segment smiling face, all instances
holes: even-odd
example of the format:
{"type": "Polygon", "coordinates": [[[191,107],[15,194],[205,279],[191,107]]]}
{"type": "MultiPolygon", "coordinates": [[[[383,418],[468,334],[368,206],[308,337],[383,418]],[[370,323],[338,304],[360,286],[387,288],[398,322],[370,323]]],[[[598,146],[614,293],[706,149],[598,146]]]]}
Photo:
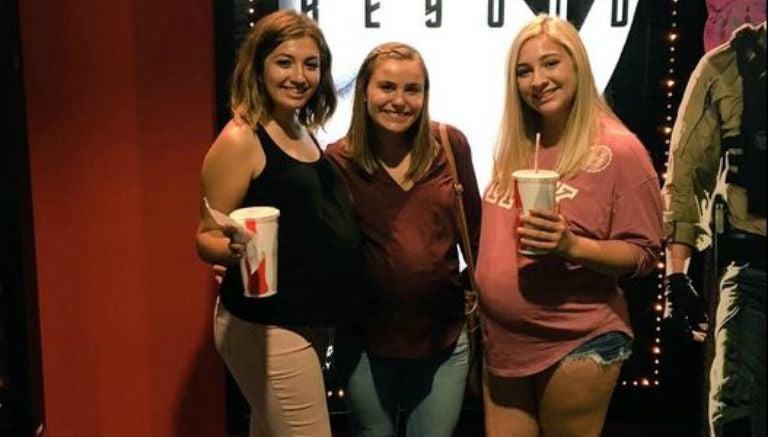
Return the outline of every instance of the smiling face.
{"type": "Polygon", "coordinates": [[[390,133],[403,134],[418,120],[424,105],[425,93],[425,76],[420,62],[416,59],[404,59],[382,58],[376,61],[376,63],[366,89],[366,106],[367,112],[377,129],[382,129],[390,133]]]}
{"type": "Polygon", "coordinates": [[[577,76],[572,58],[563,45],[556,42],[546,34],[540,34],[524,42],[520,49],[516,67],[516,76],[519,93],[523,101],[546,120],[565,120],[569,115],[577,89],[577,76]]]}
{"type": "Polygon", "coordinates": [[[266,91],[273,103],[275,112],[288,112],[292,113],[305,106],[317,89],[321,76],[320,53],[317,45],[311,37],[305,36],[284,41],[271,52],[267,56],[264,61],[264,83],[266,91]]]}

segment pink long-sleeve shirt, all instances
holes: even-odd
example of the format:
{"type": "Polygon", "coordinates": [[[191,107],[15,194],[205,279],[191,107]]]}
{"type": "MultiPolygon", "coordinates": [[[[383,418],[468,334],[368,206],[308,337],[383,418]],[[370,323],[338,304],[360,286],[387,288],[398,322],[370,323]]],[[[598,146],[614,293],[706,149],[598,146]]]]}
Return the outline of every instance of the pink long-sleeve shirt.
{"type": "MultiPolygon", "coordinates": [[[[490,373],[505,377],[521,377],[535,374],[548,368],[584,342],[609,331],[618,331],[632,335],[627,307],[616,277],[599,273],[554,255],[528,257],[518,253],[518,237],[516,232],[519,210],[513,202],[499,197],[493,184],[484,193],[481,233],[477,270],[486,347],[486,362],[490,373]]],[[[647,153],[640,141],[620,123],[604,116],[602,134],[591,150],[591,157],[578,175],[559,181],[556,195],[561,213],[568,219],[570,228],[574,234],[599,240],[621,240],[632,244],[636,261],[636,275],[653,270],[659,255],[662,235],[662,205],[658,178],[647,153]]],[[[540,155],[540,166],[545,169],[554,169],[559,149],[546,149],[540,155]]]]}

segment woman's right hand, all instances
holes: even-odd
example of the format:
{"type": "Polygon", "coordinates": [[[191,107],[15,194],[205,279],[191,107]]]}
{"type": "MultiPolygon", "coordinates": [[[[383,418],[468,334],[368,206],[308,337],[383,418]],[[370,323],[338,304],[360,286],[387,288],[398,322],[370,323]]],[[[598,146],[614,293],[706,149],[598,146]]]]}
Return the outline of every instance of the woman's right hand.
{"type": "MultiPolygon", "coordinates": [[[[235,237],[239,230],[236,226],[231,225],[227,225],[222,228],[223,235],[229,239],[228,247],[230,255],[228,265],[234,264],[240,260],[245,254],[247,241],[238,241],[235,237]]],[[[253,235],[249,231],[249,237],[253,235]]]]}
{"type": "Polygon", "coordinates": [[[567,257],[573,243],[574,237],[569,228],[567,219],[557,211],[551,211],[540,209],[531,209],[528,215],[521,216],[521,226],[517,228],[517,232],[521,239],[520,241],[522,245],[533,247],[548,252],[552,252],[567,257]]]}

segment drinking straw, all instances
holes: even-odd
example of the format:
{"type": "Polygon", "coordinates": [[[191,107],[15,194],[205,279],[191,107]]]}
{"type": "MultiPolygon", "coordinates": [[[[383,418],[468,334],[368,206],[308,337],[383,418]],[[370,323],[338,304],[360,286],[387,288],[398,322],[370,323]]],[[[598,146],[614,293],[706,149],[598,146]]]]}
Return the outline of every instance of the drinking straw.
{"type": "Polygon", "coordinates": [[[534,162],[534,170],[537,174],[538,170],[538,161],[540,145],[540,140],[541,134],[537,132],[535,137],[535,141],[534,162]]]}

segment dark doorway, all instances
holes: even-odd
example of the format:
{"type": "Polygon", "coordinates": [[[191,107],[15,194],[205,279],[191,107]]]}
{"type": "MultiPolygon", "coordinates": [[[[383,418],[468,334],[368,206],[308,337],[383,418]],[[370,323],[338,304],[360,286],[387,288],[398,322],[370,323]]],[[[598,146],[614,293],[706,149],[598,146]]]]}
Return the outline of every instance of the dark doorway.
{"type": "Polygon", "coordinates": [[[38,316],[34,261],[34,241],[31,209],[30,180],[26,128],[26,115],[23,82],[18,10],[18,0],[7,0],[0,9],[0,50],[2,74],[0,78],[0,101],[5,115],[1,120],[3,139],[3,155],[0,161],[0,210],[0,251],[2,255],[0,282],[0,436],[22,437],[40,435],[44,421],[38,316]]]}

